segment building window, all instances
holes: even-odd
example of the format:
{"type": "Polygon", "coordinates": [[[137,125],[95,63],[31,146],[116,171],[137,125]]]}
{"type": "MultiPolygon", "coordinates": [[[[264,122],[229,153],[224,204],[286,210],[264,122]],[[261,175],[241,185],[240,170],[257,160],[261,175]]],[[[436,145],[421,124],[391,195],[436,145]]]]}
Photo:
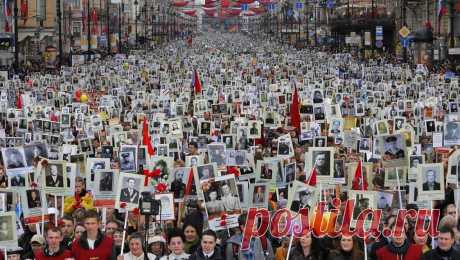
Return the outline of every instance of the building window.
{"type": "Polygon", "coordinates": [[[72,33],[74,37],[81,37],[81,25],[82,25],[81,21],[73,21],[72,26],[72,33]]]}
{"type": "Polygon", "coordinates": [[[72,9],[79,9],[81,8],[81,4],[80,1],[82,0],[70,0],[72,7],[72,9]]]}

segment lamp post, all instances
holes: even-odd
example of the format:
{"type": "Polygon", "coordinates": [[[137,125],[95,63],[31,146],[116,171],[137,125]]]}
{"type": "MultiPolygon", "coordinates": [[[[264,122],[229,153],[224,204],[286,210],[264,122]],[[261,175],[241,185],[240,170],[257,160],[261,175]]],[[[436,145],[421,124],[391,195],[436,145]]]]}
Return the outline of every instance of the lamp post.
{"type": "Polygon", "coordinates": [[[58,27],[58,43],[59,57],[58,68],[60,68],[62,64],[63,54],[62,38],[62,34],[61,15],[62,17],[61,9],[61,5],[60,0],[56,0],[56,12],[58,27]]]}
{"type": "MultiPolygon", "coordinates": [[[[14,18],[14,70],[17,75],[19,68],[19,59],[18,40],[18,11],[17,0],[14,0],[13,12],[14,18]]],[[[7,6],[3,7],[6,8],[6,7],[7,6]]]]}
{"type": "Polygon", "coordinates": [[[137,9],[138,5],[138,1],[136,0],[134,1],[135,11],[135,46],[137,46],[138,40],[138,33],[137,29],[138,19],[138,11],[137,9]]]}
{"type": "Polygon", "coordinates": [[[119,3],[118,16],[118,52],[121,53],[122,43],[121,45],[122,35],[122,26],[121,28],[122,20],[122,9],[124,9],[124,7],[123,0],[122,0],[120,4],[119,3]]]}

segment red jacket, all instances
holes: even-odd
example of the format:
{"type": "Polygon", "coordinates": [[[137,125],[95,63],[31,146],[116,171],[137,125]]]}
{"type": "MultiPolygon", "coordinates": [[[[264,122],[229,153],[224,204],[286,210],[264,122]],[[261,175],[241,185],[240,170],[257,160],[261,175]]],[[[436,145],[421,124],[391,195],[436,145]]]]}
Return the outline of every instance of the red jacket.
{"type": "Polygon", "coordinates": [[[46,252],[43,250],[35,254],[35,260],[64,260],[68,258],[72,258],[73,256],[70,250],[65,249],[58,255],[51,256],[44,253],[46,252]]]}
{"type": "Polygon", "coordinates": [[[409,244],[407,251],[404,255],[398,255],[389,250],[389,245],[387,245],[377,250],[376,255],[378,260],[420,260],[422,256],[423,252],[422,251],[423,245],[409,244]]]}
{"type": "Polygon", "coordinates": [[[72,251],[75,260],[111,260],[116,259],[115,247],[113,245],[113,241],[111,237],[105,236],[99,231],[97,238],[95,242],[93,250],[89,249],[86,232],[83,233],[79,241],[74,241],[72,245],[72,251]]]}

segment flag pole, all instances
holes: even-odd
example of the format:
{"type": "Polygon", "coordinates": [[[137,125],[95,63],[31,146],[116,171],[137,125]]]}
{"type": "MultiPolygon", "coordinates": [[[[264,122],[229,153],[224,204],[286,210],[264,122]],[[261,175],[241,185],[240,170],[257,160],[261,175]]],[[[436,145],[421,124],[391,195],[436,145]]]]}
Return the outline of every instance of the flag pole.
{"type": "MultiPolygon", "coordinates": [[[[365,181],[364,174],[362,170],[362,162],[360,159],[358,166],[359,168],[360,166],[361,178],[362,178],[361,185],[362,190],[364,193],[365,189],[364,183],[365,181]]],[[[366,260],[368,259],[367,248],[366,240],[366,236],[364,235],[363,241],[364,249],[364,259],[366,260]]]]}
{"type": "Polygon", "coordinates": [[[397,180],[397,186],[398,196],[399,206],[401,210],[403,208],[402,205],[401,190],[400,185],[400,181],[399,172],[397,168],[395,168],[397,180]]]}

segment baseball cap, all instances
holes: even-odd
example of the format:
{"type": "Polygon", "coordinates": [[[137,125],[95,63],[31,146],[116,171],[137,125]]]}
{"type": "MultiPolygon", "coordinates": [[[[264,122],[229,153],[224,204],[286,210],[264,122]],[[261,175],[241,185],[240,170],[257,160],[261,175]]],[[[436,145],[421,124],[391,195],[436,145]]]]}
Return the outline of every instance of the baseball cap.
{"type": "Polygon", "coordinates": [[[45,244],[45,240],[43,236],[37,234],[33,235],[33,236],[30,242],[32,243],[35,242],[40,244],[43,245],[45,244]]]}
{"type": "Polygon", "coordinates": [[[166,243],[166,240],[161,236],[157,235],[152,237],[148,240],[148,244],[155,243],[155,242],[159,242],[166,243]]]}

